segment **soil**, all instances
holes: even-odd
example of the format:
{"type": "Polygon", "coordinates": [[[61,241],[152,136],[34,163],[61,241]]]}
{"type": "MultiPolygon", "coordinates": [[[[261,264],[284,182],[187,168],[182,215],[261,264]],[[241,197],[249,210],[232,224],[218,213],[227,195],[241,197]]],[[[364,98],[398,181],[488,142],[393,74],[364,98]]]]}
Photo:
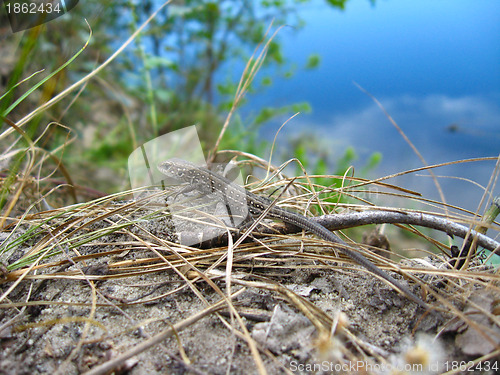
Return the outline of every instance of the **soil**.
{"type": "MultiPolygon", "coordinates": [[[[429,313],[360,267],[342,262],[334,262],[319,255],[331,250],[306,241],[313,238],[297,236],[286,240],[273,239],[256,255],[255,244],[245,244],[235,256],[232,272],[231,294],[243,289],[232,301],[240,314],[243,325],[255,343],[264,367],[269,374],[293,373],[297,374],[360,373],[395,374],[439,374],[456,368],[456,361],[470,361],[498,350],[500,332],[498,325],[487,318],[481,323],[489,328],[487,340],[450,313],[429,313]],[[477,339],[478,345],[466,345],[472,341],[477,339]]],[[[65,264],[55,264],[31,271],[0,304],[0,374],[81,374],[117,357],[162,332],[171,331],[173,325],[191,317],[222,298],[217,289],[227,296],[226,263],[207,271],[210,262],[194,263],[211,281],[195,278],[196,273],[184,264],[174,271],[167,263],[142,261],[159,255],[151,251],[151,245],[165,256],[178,252],[188,258],[188,251],[174,245],[169,249],[154,238],[172,238],[171,227],[163,219],[147,223],[148,236],[139,237],[143,227],[139,224],[126,231],[111,233],[70,250],[60,243],[61,253],[50,257],[49,262],[73,260],[65,264]],[[75,258],[77,253],[88,258],[75,258]]],[[[248,342],[240,336],[244,329],[227,307],[218,314],[209,314],[157,344],[123,361],[114,373],[141,374],[255,374],[259,372],[248,342]]],[[[470,284],[468,295],[478,296],[484,310],[495,312],[496,295],[479,284],[470,284]]],[[[452,295],[451,287],[440,277],[414,273],[445,295],[452,295]]],[[[476,367],[462,373],[493,374],[499,358],[486,358],[481,369],[476,367]]],[[[403,266],[423,268],[423,264],[443,268],[438,257],[405,261],[403,266]]],[[[18,247],[10,256],[10,264],[41,242],[39,237],[18,247]]],[[[103,228],[120,219],[115,215],[85,227],[92,230],[103,228]]],[[[2,295],[13,286],[14,280],[7,273],[0,289],[2,295]]],[[[418,293],[422,290],[417,284],[390,273],[418,293]]],[[[457,310],[471,311],[471,304],[455,302],[457,310]]],[[[493,271],[490,267],[479,266],[474,271],[490,275],[493,271]]],[[[209,255],[217,250],[192,250],[209,255]]],[[[440,305],[429,295],[426,300],[432,305],[440,305]]],[[[27,231],[27,224],[16,231],[27,231]]],[[[462,293],[467,289],[463,280],[462,293]]]]}

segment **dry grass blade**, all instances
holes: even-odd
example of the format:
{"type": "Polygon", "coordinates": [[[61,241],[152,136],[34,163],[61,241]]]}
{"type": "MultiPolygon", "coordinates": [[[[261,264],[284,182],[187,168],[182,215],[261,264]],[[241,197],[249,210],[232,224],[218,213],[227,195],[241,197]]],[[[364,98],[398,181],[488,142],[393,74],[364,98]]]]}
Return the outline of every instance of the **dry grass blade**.
{"type": "MultiPolygon", "coordinates": [[[[371,98],[383,112],[385,115],[400,134],[413,151],[418,157],[424,166],[428,167],[428,164],[423,156],[416,147],[406,135],[402,129],[398,125],[386,110],[382,104],[371,94],[355,82],[355,84],[357,87],[371,98]]],[[[437,190],[439,193],[442,203],[446,204],[446,200],[443,191],[439,182],[432,169],[429,169],[429,172],[433,180],[437,190]]]]}
{"type": "Polygon", "coordinates": [[[263,63],[265,59],[270,44],[274,38],[282,28],[282,26],[277,29],[273,34],[265,43],[259,54],[258,51],[264,42],[272,27],[272,22],[268,29],[264,35],[263,39],[255,49],[251,57],[248,61],[242,74],[235,94],[235,98],[228,114],[209,158],[207,163],[209,164],[213,161],[219,148],[219,145],[228,127],[233,114],[234,113],[263,63]]]}

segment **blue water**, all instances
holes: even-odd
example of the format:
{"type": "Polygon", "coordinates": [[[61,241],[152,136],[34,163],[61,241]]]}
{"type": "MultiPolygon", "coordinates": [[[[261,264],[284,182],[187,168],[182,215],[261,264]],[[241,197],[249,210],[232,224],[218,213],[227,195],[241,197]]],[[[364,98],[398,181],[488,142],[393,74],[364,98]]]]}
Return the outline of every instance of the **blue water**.
{"type": "MultiPolygon", "coordinates": [[[[313,0],[297,6],[297,15],[306,22],[302,29],[283,28],[278,35],[285,58],[296,67],[293,77],[286,80],[276,69],[262,69],[257,79],[270,75],[274,83],[265,89],[247,97],[248,102],[240,111],[245,122],[250,122],[245,114],[258,111],[265,107],[279,107],[306,101],[312,106],[312,113],[300,115],[288,123],[278,138],[278,146],[286,147],[288,138],[304,133],[315,133],[323,145],[331,150],[329,162],[331,172],[335,171],[335,161],[343,155],[347,147],[353,146],[360,157],[353,163],[359,173],[371,153],[382,152],[383,160],[369,177],[379,177],[424,165],[373,100],[356,86],[355,82],[376,97],[421,153],[429,165],[474,157],[499,156],[500,150],[500,0],[376,0],[373,6],[369,0],[349,0],[344,12],[327,5],[327,0],[313,0]],[[319,68],[312,70],[303,69],[310,54],[320,54],[321,60],[319,68]]],[[[436,169],[434,173],[444,176],[440,180],[448,202],[474,211],[484,193],[480,186],[487,186],[496,162],[488,161],[436,169]]],[[[406,178],[388,181],[414,189],[433,199],[440,199],[430,177],[412,175],[406,178]]],[[[218,79],[239,78],[243,68],[239,62],[227,61],[217,74],[218,79]]],[[[280,125],[286,120],[286,115],[264,126],[259,133],[271,142],[280,125]]],[[[294,157],[293,149],[288,149],[284,159],[294,157]]],[[[500,189],[496,187],[490,190],[496,195],[500,194],[500,189]]]]}
{"type": "MultiPolygon", "coordinates": [[[[351,144],[360,156],[358,163],[361,167],[368,155],[378,150],[383,153],[383,161],[374,173],[376,177],[423,165],[374,101],[356,86],[355,82],[376,97],[415,145],[429,164],[474,157],[497,156],[500,152],[500,1],[486,0],[476,2],[456,0],[397,0],[376,1],[374,7],[366,0],[351,0],[343,13],[318,0],[302,6],[298,12],[307,24],[301,31],[283,29],[279,35],[284,47],[284,55],[299,67],[292,79],[278,78],[268,90],[250,99],[250,106],[257,109],[263,106],[280,106],[303,101],[310,102],[313,113],[300,115],[285,128],[283,138],[301,132],[313,132],[319,135],[323,143],[331,145],[334,160],[351,144]],[[315,71],[300,70],[311,53],[321,54],[321,64],[315,71]]],[[[447,199],[466,208],[475,209],[483,191],[472,183],[449,178],[441,178],[447,199]]],[[[485,186],[494,168],[495,162],[483,162],[437,169],[436,174],[471,179],[485,186]]],[[[397,181],[419,190],[429,197],[438,199],[435,187],[429,177],[412,177],[397,181]]],[[[281,124],[281,119],[266,126],[261,133],[270,138],[281,124]]],[[[493,193],[500,194],[497,186],[493,193]]]]}

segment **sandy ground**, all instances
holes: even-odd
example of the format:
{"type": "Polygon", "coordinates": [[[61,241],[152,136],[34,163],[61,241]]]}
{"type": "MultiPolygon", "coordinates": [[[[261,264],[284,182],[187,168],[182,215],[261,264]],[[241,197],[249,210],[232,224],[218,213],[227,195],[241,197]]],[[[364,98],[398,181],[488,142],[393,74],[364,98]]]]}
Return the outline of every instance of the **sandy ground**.
{"type": "MultiPolygon", "coordinates": [[[[122,363],[115,373],[140,374],[258,374],[256,362],[248,343],[242,336],[243,325],[253,339],[264,367],[269,374],[295,373],[299,374],[322,373],[439,374],[456,368],[456,361],[469,361],[492,352],[500,334],[498,325],[487,318],[482,322],[492,330],[487,335],[494,338],[492,343],[450,314],[425,314],[424,310],[360,267],[304,257],[300,254],[317,254],[326,249],[309,244],[305,247],[300,236],[287,240],[271,240],[265,244],[270,248],[257,256],[250,248],[235,255],[231,293],[246,288],[232,300],[241,317],[241,325],[226,307],[219,315],[210,314],[157,344],[122,363]],[[329,326],[331,336],[319,328],[329,326]]],[[[177,273],[160,261],[141,262],[156,256],[147,245],[155,242],[153,237],[138,239],[139,230],[129,228],[129,232],[112,233],[76,248],[85,259],[41,268],[19,283],[0,304],[0,374],[80,374],[113,359],[204,309],[222,298],[216,289],[227,295],[224,263],[210,272],[206,271],[209,263],[198,262],[196,266],[210,276],[211,283],[194,277],[195,273],[187,266],[177,267],[177,273]],[[135,274],[129,272],[145,270],[153,264],[163,269],[148,268],[152,272],[135,274]],[[115,277],[127,271],[128,277],[115,277]],[[22,307],[27,299],[32,305],[22,307]]],[[[483,308],[494,313],[496,297],[478,284],[469,287],[471,297],[482,294],[483,308]]],[[[169,226],[161,219],[146,224],[155,237],[170,238],[169,226]]],[[[471,368],[463,373],[493,374],[499,358],[488,358],[481,369],[471,368]]],[[[11,253],[10,263],[24,254],[41,238],[35,238],[11,253]]],[[[416,275],[445,293],[446,286],[440,277],[416,275]]],[[[76,252],[62,248],[62,253],[49,258],[51,262],[66,260],[76,252]]],[[[420,287],[396,274],[391,274],[419,294],[420,287]]],[[[104,227],[117,218],[111,217],[94,224],[92,229],[104,227]]],[[[14,281],[8,279],[0,285],[2,295],[12,286],[14,281]]],[[[455,303],[458,310],[471,309],[465,304],[455,303]]],[[[410,266],[422,267],[422,261],[412,260],[410,266]]],[[[490,275],[492,271],[484,266],[480,271],[490,275]]],[[[424,260],[429,264],[439,266],[436,260],[424,260]]],[[[428,303],[437,303],[430,297],[428,303]]],[[[172,254],[165,250],[162,255],[172,254]]]]}

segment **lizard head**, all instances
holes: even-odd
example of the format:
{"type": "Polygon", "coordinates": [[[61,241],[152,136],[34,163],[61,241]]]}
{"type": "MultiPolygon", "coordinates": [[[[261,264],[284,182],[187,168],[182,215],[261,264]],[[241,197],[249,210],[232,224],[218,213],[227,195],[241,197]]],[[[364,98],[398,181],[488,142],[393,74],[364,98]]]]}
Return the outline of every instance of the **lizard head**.
{"type": "Polygon", "coordinates": [[[170,159],[161,163],[157,166],[158,170],[165,176],[174,178],[181,179],[185,176],[186,172],[188,172],[196,169],[197,167],[193,164],[184,160],[180,159],[170,159]]]}

